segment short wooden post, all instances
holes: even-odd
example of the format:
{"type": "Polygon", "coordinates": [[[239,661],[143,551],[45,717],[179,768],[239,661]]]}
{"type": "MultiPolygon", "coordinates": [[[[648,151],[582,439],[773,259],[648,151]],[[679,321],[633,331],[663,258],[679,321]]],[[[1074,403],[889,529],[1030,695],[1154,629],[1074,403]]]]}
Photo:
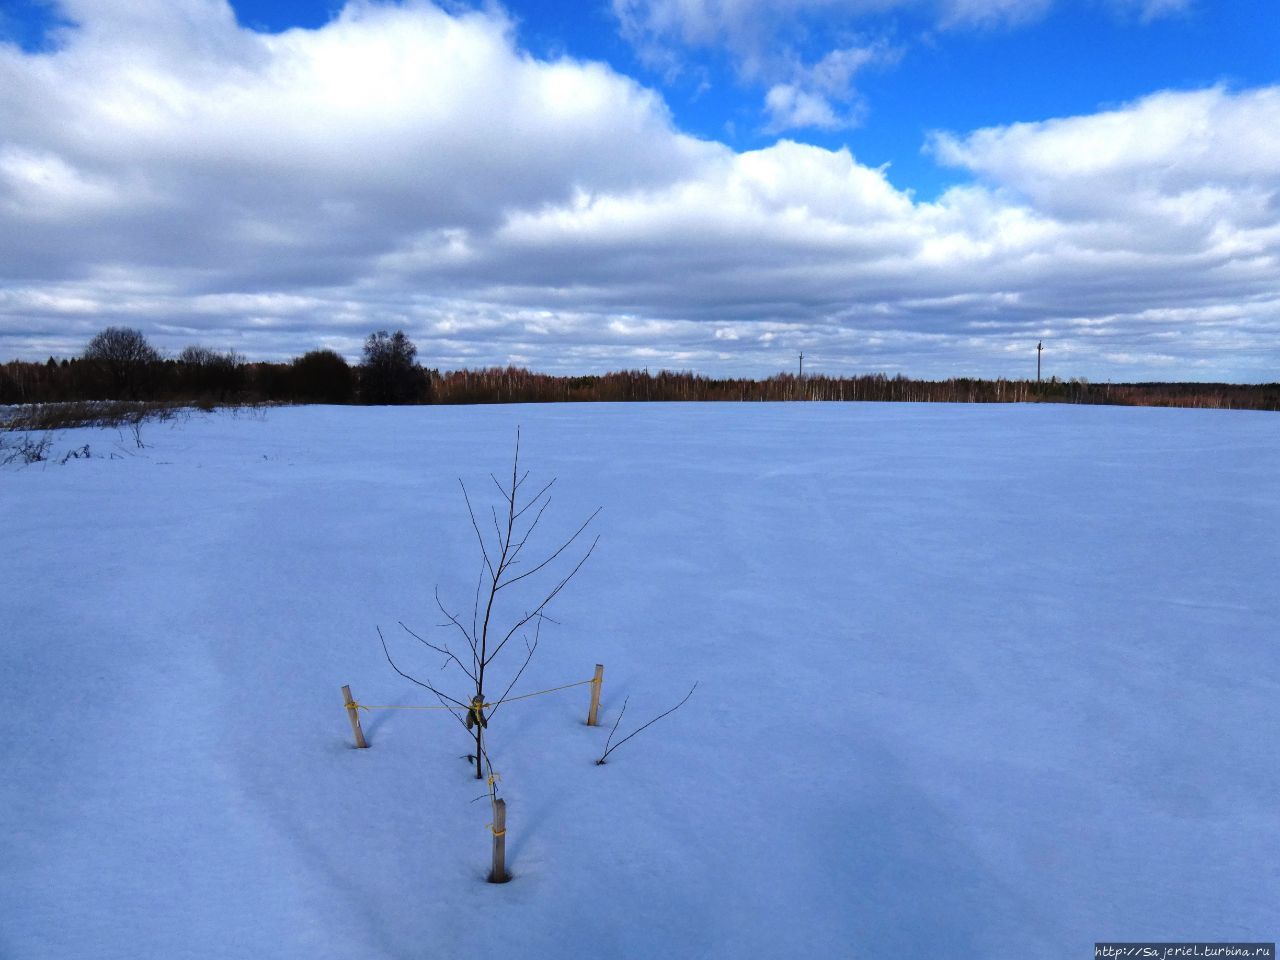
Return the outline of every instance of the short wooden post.
{"type": "Polygon", "coordinates": [[[505,868],[505,843],[506,823],[505,800],[498,799],[493,802],[493,814],[494,818],[492,826],[493,841],[492,856],[492,867],[488,882],[493,883],[505,883],[510,879],[505,868]]]}
{"type": "Polygon", "coordinates": [[[360,749],[368,746],[363,734],[358,714],[358,710],[352,697],[349,685],[343,685],[342,690],[345,704],[351,724],[356,745],[360,749]]]}
{"type": "Polygon", "coordinates": [[[596,664],[594,677],[591,683],[591,699],[587,721],[587,725],[598,725],[598,716],[604,667],[600,664],[596,664]]]}

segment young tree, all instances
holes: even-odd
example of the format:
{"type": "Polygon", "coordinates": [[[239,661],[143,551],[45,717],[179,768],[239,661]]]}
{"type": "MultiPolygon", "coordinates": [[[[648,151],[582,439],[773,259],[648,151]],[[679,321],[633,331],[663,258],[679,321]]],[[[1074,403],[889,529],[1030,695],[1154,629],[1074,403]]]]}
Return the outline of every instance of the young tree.
{"type": "Polygon", "coordinates": [[[392,658],[384,638],[378,630],[387,660],[400,675],[431,692],[474,737],[476,779],[483,778],[482,763],[487,758],[484,735],[494,714],[505,703],[536,651],[546,610],[594,552],[598,536],[565,574],[542,578],[540,588],[524,595],[524,604],[509,592],[519,583],[531,588],[540,582],[534,578],[548,569],[581,536],[600,511],[596,510],[553,550],[538,559],[523,554],[549,505],[554,478],[529,497],[520,496],[530,474],[520,472],[520,443],[518,430],[511,474],[506,485],[489,474],[502,499],[489,509],[493,532],[478,519],[465,484],[459,480],[482,560],[469,624],[445,605],[436,589],[435,602],[447,621],[443,626],[462,637],[467,649],[459,656],[446,641],[430,641],[401,624],[406,633],[431,650],[445,657],[445,665],[461,671],[469,680],[467,693],[456,697],[402,670],[392,658]],[[501,695],[489,702],[485,687],[494,688],[495,664],[516,636],[525,644],[525,656],[520,667],[511,673],[501,695]]]}
{"type": "Polygon", "coordinates": [[[94,336],[89,342],[84,353],[84,359],[95,362],[107,372],[117,396],[123,394],[135,399],[139,388],[146,378],[150,366],[161,359],[159,352],[149,344],[144,335],[136,329],[124,327],[108,327],[94,336]]]}
{"type": "Polygon", "coordinates": [[[681,708],[690,699],[698,684],[696,680],[690,690],[681,701],[671,708],[643,724],[631,733],[614,744],[613,737],[616,733],[629,701],[629,697],[625,698],[613,727],[607,739],[604,750],[600,758],[596,760],[596,765],[604,765],[607,761],[608,756],[616,750],[624,743],[630,740],[655,723],[681,708]]]}
{"type": "Polygon", "coordinates": [[[416,363],[417,348],[402,330],[391,334],[381,330],[369,335],[364,345],[364,353],[361,371],[361,388],[363,402],[371,404],[403,404],[418,400],[422,375],[416,363]]]}

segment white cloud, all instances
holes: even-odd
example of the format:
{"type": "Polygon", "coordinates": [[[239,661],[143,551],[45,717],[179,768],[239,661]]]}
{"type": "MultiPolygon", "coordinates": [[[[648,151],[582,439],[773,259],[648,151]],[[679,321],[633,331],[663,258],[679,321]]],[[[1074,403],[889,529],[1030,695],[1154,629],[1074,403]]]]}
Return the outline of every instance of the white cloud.
{"type": "MultiPolygon", "coordinates": [[[[276,270],[317,277],[355,264],[316,259],[341,254],[344,261],[379,252],[391,235],[440,226],[495,224],[506,208],[563,200],[579,187],[624,190],[680,176],[716,147],[676,133],[661,98],[598,64],[535,61],[514,51],[507,22],[492,13],[451,16],[425,3],[401,8],[353,3],[325,29],[266,36],[237,28],[225,3],[205,0],[97,4],[74,0],[67,12],[85,23],[57,54],[39,57],[0,47],[0,198],[25,229],[0,242],[0,253],[15,273],[40,272],[69,238],[76,249],[113,251],[132,262],[169,263],[177,239],[229,260],[246,248],[270,249],[276,270]],[[77,218],[82,229],[75,238],[45,227],[56,219],[77,218]],[[199,210],[181,209],[198,196],[199,210]]],[[[258,258],[247,258],[245,273],[258,272],[258,258]]]]}
{"type": "Polygon", "coordinates": [[[966,26],[973,25],[986,26],[1024,23],[1041,18],[1053,4],[1054,0],[941,0],[939,13],[941,22],[944,26],[966,26]]]}
{"type": "Polygon", "coordinates": [[[1136,11],[1142,20],[1148,22],[1163,17],[1184,13],[1192,7],[1192,0],[1115,0],[1121,9],[1136,11]]]}
{"type": "Polygon", "coordinates": [[[796,61],[790,65],[788,82],[774,84],[766,91],[764,102],[767,118],[766,131],[773,133],[796,129],[811,128],[830,130],[854,127],[860,123],[864,109],[854,87],[854,75],[868,65],[892,62],[901,52],[883,43],[845,47],[833,50],[811,66],[796,61]]]}
{"type": "MultiPolygon", "coordinates": [[[[765,373],[796,347],[831,370],[904,369],[914,374],[1022,374],[1010,358],[1042,336],[1083,376],[1138,375],[1274,376],[1280,316],[1280,88],[1161,93],[1104,113],[934,137],[934,154],[976,178],[930,203],[918,202],[849,154],[787,141],[741,155],[677,131],[660,97],[599,64],[538,60],[516,48],[508,23],[497,13],[448,14],[430,5],[349,7],[329,26],[266,37],[237,27],[219,1],[116,4],[98,20],[98,3],[68,8],[85,23],[55,54],[0,50],[0,355],[75,351],[107,323],[138,324],[170,350],[198,341],[259,356],[289,356],[323,343],[354,354],[368,329],[403,325],[432,365],[491,363],[522,356],[546,370],[672,364],[765,373]]],[[[809,72],[809,90],[838,89],[858,68],[849,60],[809,72]]]]}
{"type": "Polygon", "coordinates": [[[871,65],[892,63],[901,53],[881,39],[866,39],[850,45],[846,30],[841,32],[844,40],[810,63],[801,55],[799,39],[813,36],[807,28],[809,20],[830,18],[834,21],[900,5],[907,0],[799,0],[714,2],[710,0],[613,0],[613,8],[624,35],[635,45],[641,57],[670,76],[678,71],[681,48],[723,48],[728,52],[742,81],[766,87],[764,103],[768,130],[775,132],[795,128],[839,129],[857,125],[862,111],[853,82],[857,72],[871,65]]]}
{"type": "Polygon", "coordinates": [[[765,105],[769,118],[767,129],[771,132],[802,128],[836,129],[853,126],[853,120],[839,115],[831,103],[822,95],[805,91],[791,84],[777,84],[769,89],[765,97],[765,105]]]}
{"type": "Polygon", "coordinates": [[[941,162],[964,168],[1034,204],[1038,208],[1066,220],[1120,221],[1142,227],[1158,222],[1168,231],[1207,233],[1219,228],[1248,230],[1276,228],[1276,191],[1280,183],[1280,87],[1233,93],[1221,86],[1197,91],[1159,93],[1120,108],[1092,115],[980,130],[962,137],[939,133],[932,138],[932,149],[941,162]]]}
{"type": "Polygon", "coordinates": [[[832,50],[811,67],[804,69],[802,74],[810,85],[824,93],[836,96],[845,96],[852,87],[854,76],[858,71],[871,64],[895,58],[897,54],[882,44],[846,47],[832,50]]]}

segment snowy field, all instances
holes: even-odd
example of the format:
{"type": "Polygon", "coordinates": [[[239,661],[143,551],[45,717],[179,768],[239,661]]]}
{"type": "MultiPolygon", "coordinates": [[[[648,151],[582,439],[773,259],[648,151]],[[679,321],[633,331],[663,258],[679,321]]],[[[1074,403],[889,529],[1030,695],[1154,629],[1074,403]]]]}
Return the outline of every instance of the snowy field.
{"type": "Polygon", "coordinates": [[[71,430],[55,437],[53,454],[89,443],[93,459],[0,468],[0,621],[8,721],[0,757],[0,957],[18,960],[501,958],[1087,958],[1099,940],[1275,940],[1280,933],[1280,602],[1280,416],[1264,413],[1039,406],[670,404],[373,409],[316,407],[143,426],[144,451],[114,430],[71,430]],[[489,742],[508,805],[510,884],[487,885],[489,810],[467,766],[461,728],[441,712],[385,711],[364,715],[371,749],[354,750],[339,687],[374,705],[432,703],[386,665],[374,628],[381,624],[405,665],[460,688],[395,622],[442,637],[431,591],[467,604],[479,559],[456,479],[488,499],[490,471],[507,471],[517,423],[533,479],[559,477],[545,542],[599,505],[600,547],[561,597],[520,691],[583,679],[606,664],[602,728],[585,727],[585,686],[502,708],[489,742]],[[676,702],[698,680],[690,703],[595,766],[610,724],[630,695],[623,731],[676,702]]]}

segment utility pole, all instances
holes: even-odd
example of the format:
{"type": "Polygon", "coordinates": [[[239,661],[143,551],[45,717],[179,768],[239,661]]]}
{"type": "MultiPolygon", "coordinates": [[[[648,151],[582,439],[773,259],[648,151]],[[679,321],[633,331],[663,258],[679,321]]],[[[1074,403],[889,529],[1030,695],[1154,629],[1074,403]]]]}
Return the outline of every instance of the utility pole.
{"type": "Polygon", "coordinates": [[[799,378],[802,379],[803,377],[803,360],[804,356],[803,352],[800,352],[799,357],[799,378]]]}
{"type": "Polygon", "coordinates": [[[1041,340],[1037,346],[1037,384],[1040,384],[1041,380],[1041,355],[1043,348],[1043,343],[1041,340]]]}

